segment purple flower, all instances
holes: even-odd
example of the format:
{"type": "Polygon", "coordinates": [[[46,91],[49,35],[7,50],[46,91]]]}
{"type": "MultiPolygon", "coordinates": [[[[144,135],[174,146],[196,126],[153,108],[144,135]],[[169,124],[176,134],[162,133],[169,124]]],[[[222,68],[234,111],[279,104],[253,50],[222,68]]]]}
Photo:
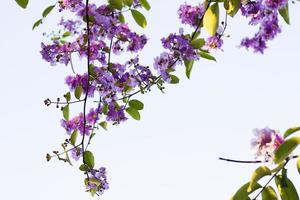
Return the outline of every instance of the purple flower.
{"type": "Polygon", "coordinates": [[[92,169],[89,173],[88,171],[89,176],[90,177],[86,179],[86,185],[87,191],[89,191],[93,193],[97,193],[95,194],[100,195],[106,190],[109,189],[109,184],[107,181],[106,169],[103,167],[102,167],[98,169],[100,170],[92,169]]]}
{"type": "Polygon", "coordinates": [[[261,36],[257,34],[252,38],[247,38],[249,37],[242,39],[241,44],[241,46],[243,46],[247,48],[247,49],[251,48],[255,51],[253,52],[259,52],[263,54],[264,50],[267,48],[266,43],[261,37],[261,36]]]}
{"type": "Polygon", "coordinates": [[[113,102],[111,103],[110,103],[108,107],[109,107],[109,110],[107,114],[107,121],[111,121],[115,124],[118,124],[123,121],[127,120],[127,118],[125,116],[124,110],[124,106],[118,106],[120,107],[116,106],[113,102]]]}
{"type": "Polygon", "coordinates": [[[179,58],[183,60],[195,60],[199,59],[198,53],[197,52],[190,44],[190,40],[186,38],[183,34],[179,35],[175,34],[171,34],[166,38],[162,38],[162,41],[161,39],[164,48],[167,49],[168,49],[173,53],[176,58],[179,58]]]}
{"type": "Polygon", "coordinates": [[[81,148],[79,147],[75,148],[74,147],[71,151],[71,157],[75,160],[77,161],[82,157],[83,153],[81,148]]]}
{"type": "Polygon", "coordinates": [[[241,45],[247,48],[253,48],[254,52],[258,52],[263,53],[267,47],[266,43],[270,40],[274,39],[281,30],[278,23],[278,9],[282,8],[287,4],[287,0],[260,0],[256,1],[250,1],[243,3],[241,7],[242,15],[246,17],[250,17],[251,19],[249,23],[251,25],[255,25],[259,24],[259,31],[255,34],[253,38],[249,38],[247,37],[242,40],[241,45]]]}
{"type": "MultiPolygon", "coordinates": [[[[89,135],[94,125],[95,124],[89,124],[89,122],[87,119],[86,122],[87,122],[84,130],[84,117],[83,113],[80,113],[79,115],[70,120],[61,120],[61,126],[66,130],[68,134],[71,134],[73,131],[78,130],[82,136],[85,130],[85,135],[89,135]]],[[[92,122],[95,121],[91,119],[91,116],[89,116],[89,117],[92,122]]],[[[88,119],[88,117],[85,118],[88,119]]]]}
{"type": "Polygon", "coordinates": [[[85,9],[84,8],[83,0],[60,0],[59,3],[60,11],[65,10],[69,10],[73,12],[76,12],[81,9],[85,9]]]}
{"type": "Polygon", "coordinates": [[[265,0],[263,1],[265,5],[268,9],[275,10],[282,8],[286,5],[288,1],[286,0],[265,0]]]}
{"type": "Polygon", "coordinates": [[[251,147],[254,149],[256,157],[261,157],[266,161],[270,161],[274,158],[274,153],[278,148],[284,141],[284,139],[280,136],[279,132],[278,132],[267,127],[263,129],[254,129],[254,134],[256,138],[252,139],[251,143],[251,147]]]}
{"type": "Polygon", "coordinates": [[[207,39],[205,42],[205,44],[203,48],[207,50],[221,49],[219,48],[221,48],[223,44],[223,40],[221,39],[221,35],[217,34],[208,38],[207,39]]]}
{"type": "Polygon", "coordinates": [[[199,23],[205,12],[205,8],[203,4],[198,6],[193,6],[185,4],[183,5],[181,5],[178,11],[179,17],[180,18],[182,23],[190,25],[194,27],[197,27],[199,23]]]}
{"type": "Polygon", "coordinates": [[[163,52],[162,54],[154,59],[154,69],[156,69],[161,76],[164,81],[169,82],[171,81],[169,73],[170,72],[175,70],[175,65],[177,64],[176,60],[173,55],[166,52],[163,52]]]}

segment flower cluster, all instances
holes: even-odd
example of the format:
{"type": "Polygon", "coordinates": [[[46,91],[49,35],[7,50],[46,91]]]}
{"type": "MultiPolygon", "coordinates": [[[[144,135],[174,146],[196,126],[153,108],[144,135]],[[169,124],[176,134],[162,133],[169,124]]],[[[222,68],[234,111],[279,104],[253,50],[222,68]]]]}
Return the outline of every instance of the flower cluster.
{"type": "MultiPolygon", "coordinates": [[[[92,152],[87,153],[87,149],[97,129],[101,127],[105,129],[108,124],[117,125],[127,120],[128,114],[135,119],[140,119],[139,110],[143,109],[143,103],[136,100],[130,98],[135,94],[148,92],[153,85],[157,85],[160,90],[164,90],[163,83],[174,83],[174,77],[178,78],[170,73],[175,72],[175,66],[184,62],[191,62],[199,59],[202,51],[207,55],[211,49],[220,49],[223,43],[221,33],[206,39],[200,38],[200,30],[203,16],[207,8],[202,4],[198,6],[182,5],[178,12],[181,22],[196,28],[192,34],[184,34],[182,27],[178,33],[173,33],[161,39],[165,51],[154,59],[153,69],[157,71],[157,75],[147,66],[141,64],[137,53],[143,49],[149,40],[146,35],[137,33],[131,30],[129,26],[122,18],[124,12],[133,10],[138,8],[145,7],[145,3],[138,0],[122,2],[123,8],[113,7],[118,5],[99,5],[91,3],[86,5],[84,0],[60,0],[58,6],[60,12],[68,12],[74,15],[72,20],[62,18],[58,24],[60,28],[53,36],[48,44],[42,43],[40,52],[43,58],[53,66],[59,64],[71,67],[74,74],[66,76],[65,83],[70,90],[64,95],[66,102],[56,102],[57,107],[62,104],[63,118],[60,124],[65,130],[69,137],[63,145],[64,151],[67,155],[65,159],[60,157],[60,159],[70,163],[68,151],[76,162],[81,158],[83,162],[81,170],[87,175],[86,184],[87,191],[93,194],[102,194],[108,187],[105,168],[95,169],[92,152]],[[73,55],[77,55],[81,59],[88,59],[88,64],[83,66],[86,72],[74,65],[72,59],[73,55]],[[69,116],[69,108],[82,102],[84,106],[83,112],[69,116]],[[120,60],[116,61],[114,55],[119,55],[126,52],[130,53],[130,60],[120,60]],[[81,137],[80,143],[78,143],[77,137],[81,137]],[[72,149],[67,149],[70,145],[72,149]],[[77,99],[72,100],[73,96],[77,99]]],[[[47,100],[45,105],[49,105],[54,102],[47,100]]]]}
{"type": "Polygon", "coordinates": [[[247,48],[252,48],[256,52],[264,53],[264,51],[267,47],[267,41],[271,40],[275,38],[277,34],[281,32],[278,22],[278,10],[282,8],[287,5],[287,0],[258,0],[256,1],[248,1],[244,2],[241,6],[241,11],[243,16],[250,17],[249,25],[255,25],[259,24],[259,31],[251,38],[246,37],[241,41],[241,45],[247,48]]]}
{"type": "Polygon", "coordinates": [[[89,179],[86,179],[86,185],[87,191],[91,192],[93,194],[101,195],[105,190],[109,189],[109,185],[107,181],[106,170],[106,168],[102,167],[98,169],[99,170],[95,169],[91,170],[88,174],[89,179]]]}
{"type": "Polygon", "coordinates": [[[252,139],[251,144],[251,145],[255,152],[256,157],[262,158],[265,161],[272,161],[274,154],[275,150],[284,142],[284,140],[278,131],[273,130],[267,127],[266,128],[260,129],[254,129],[254,134],[256,138],[252,139]]]}
{"type": "Polygon", "coordinates": [[[183,5],[181,5],[178,11],[179,17],[181,20],[181,21],[183,24],[187,24],[193,27],[197,27],[205,13],[206,9],[204,5],[205,4],[201,4],[197,6],[193,6],[185,4],[183,5]]]}

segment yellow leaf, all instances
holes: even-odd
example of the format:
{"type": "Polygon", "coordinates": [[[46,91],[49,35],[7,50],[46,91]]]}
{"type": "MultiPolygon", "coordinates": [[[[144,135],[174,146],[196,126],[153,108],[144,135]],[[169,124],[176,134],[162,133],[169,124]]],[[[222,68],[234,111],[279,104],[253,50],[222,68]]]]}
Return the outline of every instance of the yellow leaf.
{"type": "Polygon", "coordinates": [[[203,20],[203,23],[204,27],[208,33],[208,34],[212,36],[215,35],[216,32],[219,24],[219,7],[218,3],[214,3],[213,5],[209,7],[205,13],[203,20]]]}

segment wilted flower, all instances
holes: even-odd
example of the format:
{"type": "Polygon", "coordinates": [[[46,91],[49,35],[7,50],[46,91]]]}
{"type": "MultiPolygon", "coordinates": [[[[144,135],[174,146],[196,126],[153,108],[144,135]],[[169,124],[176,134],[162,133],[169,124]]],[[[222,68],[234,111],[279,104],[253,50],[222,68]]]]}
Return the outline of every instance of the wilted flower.
{"type": "Polygon", "coordinates": [[[279,132],[266,127],[267,128],[259,129],[254,129],[254,133],[255,137],[251,142],[251,146],[254,150],[255,152],[255,156],[261,158],[265,161],[270,161],[274,158],[274,153],[278,148],[284,141],[279,132]]]}

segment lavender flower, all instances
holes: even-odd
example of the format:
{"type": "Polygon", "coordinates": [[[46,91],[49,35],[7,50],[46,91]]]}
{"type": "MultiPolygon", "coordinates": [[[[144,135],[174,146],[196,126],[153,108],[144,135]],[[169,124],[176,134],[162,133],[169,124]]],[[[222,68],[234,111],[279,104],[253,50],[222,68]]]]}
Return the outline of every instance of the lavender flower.
{"type": "Polygon", "coordinates": [[[185,24],[187,24],[194,27],[197,27],[199,23],[205,12],[205,8],[203,4],[202,4],[198,6],[193,6],[185,4],[183,5],[181,5],[178,11],[179,17],[180,18],[182,23],[185,24]]]}
{"type": "Polygon", "coordinates": [[[102,167],[98,169],[100,170],[92,169],[89,173],[88,171],[89,176],[90,177],[86,179],[86,185],[87,191],[89,191],[93,194],[102,195],[105,190],[109,189],[109,185],[107,181],[106,169],[103,167],[102,167]]]}

